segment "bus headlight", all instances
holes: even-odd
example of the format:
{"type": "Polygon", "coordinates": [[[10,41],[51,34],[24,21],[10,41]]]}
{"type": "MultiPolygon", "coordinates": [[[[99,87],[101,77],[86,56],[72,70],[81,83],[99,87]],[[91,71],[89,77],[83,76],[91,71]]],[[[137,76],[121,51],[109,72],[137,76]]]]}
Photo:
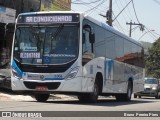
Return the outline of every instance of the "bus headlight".
{"type": "Polygon", "coordinates": [[[156,87],[152,87],[152,90],[156,90],[158,88],[156,87]]]}
{"type": "Polygon", "coordinates": [[[69,73],[70,74],[66,74],[68,75],[64,78],[68,80],[69,79],[73,79],[77,74],[79,70],[79,67],[76,67],[72,69],[69,73]]]}
{"type": "Polygon", "coordinates": [[[20,79],[20,75],[18,73],[15,69],[12,69],[12,72],[13,76],[19,79],[20,79]]]}

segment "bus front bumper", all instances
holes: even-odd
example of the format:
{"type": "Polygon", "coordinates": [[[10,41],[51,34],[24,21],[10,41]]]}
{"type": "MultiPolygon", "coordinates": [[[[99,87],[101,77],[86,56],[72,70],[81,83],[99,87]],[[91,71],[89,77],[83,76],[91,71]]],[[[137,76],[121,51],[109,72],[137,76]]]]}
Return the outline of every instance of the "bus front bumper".
{"type": "Polygon", "coordinates": [[[12,88],[13,91],[25,91],[40,92],[44,92],[42,91],[49,92],[59,92],[63,91],[70,92],[80,92],[81,90],[81,81],[82,77],[77,77],[70,80],[51,80],[47,81],[46,79],[46,81],[34,80],[26,80],[18,79],[12,76],[11,78],[12,88]]]}

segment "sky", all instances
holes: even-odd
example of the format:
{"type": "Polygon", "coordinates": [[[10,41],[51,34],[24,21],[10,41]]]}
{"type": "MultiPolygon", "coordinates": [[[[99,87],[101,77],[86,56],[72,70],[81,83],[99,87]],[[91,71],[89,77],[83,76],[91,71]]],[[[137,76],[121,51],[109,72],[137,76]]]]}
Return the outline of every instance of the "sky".
{"type": "MultiPolygon", "coordinates": [[[[132,2],[128,5],[126,9],[117,17],[118,13],[119,14],[122,10],[131,0],[112,0],[113,8],[113,19],[116,18],[116,17],[118,18],[117,19],[113,21],[113,28],[129,36],[129,25],[125,25],[127,21],[128,23],[132,20],[133,23],[140,23],[144,25],[145,26],[145,30],[143,32],[141,31],[140,30],[139,26],[135,25],[132,26],[132,38],[138,41],[142,41],[154,43],[160,36],[160,0],[133,0],[134,6],[134,8],[132,2]],[[134,9],[135,7],[136,15],[135,14],[134,9]]],[[[90,16],[102,22],[106,22],[106,18],[103,17],[98,14],[102,14],[105,15],[109,7],[109,0],[72,0],[72,2],[71,9],[74,11],[79,11],[84,12],[90,16]],[[91,3],[92,1],[92,5],[87,3],[91,3]]]]}

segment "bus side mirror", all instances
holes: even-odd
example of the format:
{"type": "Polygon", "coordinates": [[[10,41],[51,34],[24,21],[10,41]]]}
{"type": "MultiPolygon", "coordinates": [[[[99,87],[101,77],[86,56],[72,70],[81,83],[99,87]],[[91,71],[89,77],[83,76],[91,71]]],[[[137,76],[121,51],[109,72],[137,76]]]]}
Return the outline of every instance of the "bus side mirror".
{"type": "Polygon", "coordinates": [[[86,40],[85,32],[84,34],[83,32],[82,37],[82,43],[84,44],[86,40]]]}
{"type": "Polygon", "coordinates": [[[91,44],[95,43],[95,34],[90,32],[89,37],[90,42],[91,44]]]}

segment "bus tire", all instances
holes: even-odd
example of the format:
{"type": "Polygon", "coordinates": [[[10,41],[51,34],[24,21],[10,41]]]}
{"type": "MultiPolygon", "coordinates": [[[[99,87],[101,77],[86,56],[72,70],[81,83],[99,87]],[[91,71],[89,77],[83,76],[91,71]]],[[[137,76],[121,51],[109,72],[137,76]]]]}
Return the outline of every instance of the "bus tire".
{"type": "Polygon", "coordinates": [[[137,95],[134,94],[134,98],[137,98],[137,95]]]}
{"type": "Polygon", "coordinates": [[[128,82],[127,93],[125,94],[120,94],[116,95],[116,100],[119,101],[130,101],[131,100],[132,90],[132,83],[130,81],[128,82]]]}
{"type": "Polygon", "coordinates": [[[83,93],[79,95],[78,96],[79,101],[82,102],[91,102],[92,103],[97,102],[98,97],[99,93],[99,88],[97,83],[95,81],[93,92],[91,93],[83,93]]]}
{"type": "Polygon", "coordinates": [[[35,99],[39,102],[46,102],[48,99],[50,95],[50,94],[35,94],[35,99]]]}
{"type": "Polygon", "coordinates": [[[131,100],[132,92],[132,84],[130,80],[128,83],[127,92],[124,96],[124,101],[130,101],[131,100]]]}
{"type": "Polygon", "coordinates": [[[97,82],[96,84],[95,82],[94,87],[92,94],[91,92],[89,96],[90,102],[97,102],[98,97],[99,93],[99,88],[97,82]]]}
{"type": "Polygon", "coordinates": [[[123,98],[123,94],[119,94],[114,97],[116,97],[116,101],[123,101],[124,99],[123,98]]]}
{"type": "Polygon", "coordinates": [[[158,91],[155,97],[157,99],[159,99],[160,97],[158,91]]]}
{"type": "Polygon", "coordinates": [[[86,93],[82,93],[78,95],[78,97],[79,101],[83,103],[88,102],[89,102],[88,99],[88,95],[90,95],[86,93]]]}

